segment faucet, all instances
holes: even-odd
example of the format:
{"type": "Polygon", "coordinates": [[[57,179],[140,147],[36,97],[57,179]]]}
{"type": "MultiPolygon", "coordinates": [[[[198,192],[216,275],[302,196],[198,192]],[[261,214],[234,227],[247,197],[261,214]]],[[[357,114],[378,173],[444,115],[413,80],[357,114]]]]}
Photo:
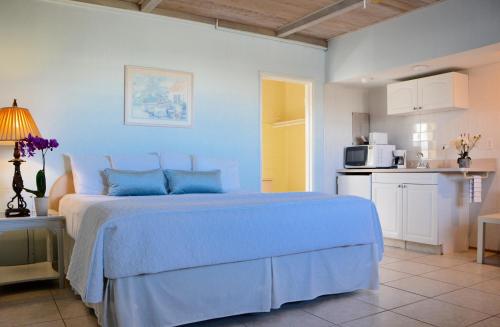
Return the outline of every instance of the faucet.
{"type": "Polygon", "coordinates": [[[417,157],[418,161],[417,168],[429,168],[429,163],[428,161],[424,159],[424,155],[421,151],[417,152],[417,157]]]}

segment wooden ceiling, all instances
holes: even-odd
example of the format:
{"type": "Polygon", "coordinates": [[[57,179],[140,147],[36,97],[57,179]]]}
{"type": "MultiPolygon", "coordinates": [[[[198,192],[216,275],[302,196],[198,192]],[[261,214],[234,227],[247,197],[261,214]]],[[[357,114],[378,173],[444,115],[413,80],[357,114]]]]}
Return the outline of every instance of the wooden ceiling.
{"type": "Polygon", "coordinates": [[[77,1],[150,13],[207,23],[222,27],[270,36],[274,36],[327,47],[327,39],[350,32],[440,1],[441,0],[367,0],[366,8],[363,8],[363,0],[75,0],[77,1]]]}

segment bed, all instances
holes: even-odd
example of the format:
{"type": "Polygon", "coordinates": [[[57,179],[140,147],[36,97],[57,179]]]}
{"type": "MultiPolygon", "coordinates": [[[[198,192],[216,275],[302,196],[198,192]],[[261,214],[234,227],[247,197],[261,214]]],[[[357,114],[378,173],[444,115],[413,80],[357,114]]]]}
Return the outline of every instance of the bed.
{"type": "MultiPolygon", "coordinates": [[[[95,309],[101,326],[173,326],[239,314],[270,311],[288,302],[308,300],[324,295],[379,288],[378,265],[383,255],[382,235],[376,211],[371,202],[357,197],[334,197],[319,193],[286,193],[280,194],[236,193],[232,194],[202,194],[132,197],[93,196],[73,194],[53,196],[52,206],[58,206],[61,214],[66,216],[70,259],[67,276],[72,287],[87,305],[95,309]]],[[[70,175],[53,188],[68,192],[71,186],[60,187],[71,182],[70,175]]]]}

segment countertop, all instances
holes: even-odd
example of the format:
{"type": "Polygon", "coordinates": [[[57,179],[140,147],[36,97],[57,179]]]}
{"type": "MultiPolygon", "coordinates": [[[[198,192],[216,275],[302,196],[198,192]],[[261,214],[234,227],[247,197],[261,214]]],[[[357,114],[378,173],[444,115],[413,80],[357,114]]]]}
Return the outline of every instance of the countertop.
{"type": "Polygon", "coordinates": [[[368,173],[449,173],[447,174],[456,173],[484,173],[495,172],[497,169],[489,168],[478,167],[476,168],[427,168],[423,169],[411,168],[388,168],[366,169],[337,169],[336,172],[339,173],[349,173],[353,174],[368,173]]]}

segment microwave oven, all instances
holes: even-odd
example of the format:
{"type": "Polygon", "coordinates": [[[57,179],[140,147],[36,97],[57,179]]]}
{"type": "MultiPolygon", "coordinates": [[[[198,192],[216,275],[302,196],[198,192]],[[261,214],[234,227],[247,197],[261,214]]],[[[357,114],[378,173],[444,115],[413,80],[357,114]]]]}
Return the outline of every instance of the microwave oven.
{"type": "Polygon", "coordinates": [[[396,148],[395,145],[378,145],[367,145],[349,146],[345,147],[344,156],[344,168],[389,168],[393,166],[393,152],[396,148]]]}

